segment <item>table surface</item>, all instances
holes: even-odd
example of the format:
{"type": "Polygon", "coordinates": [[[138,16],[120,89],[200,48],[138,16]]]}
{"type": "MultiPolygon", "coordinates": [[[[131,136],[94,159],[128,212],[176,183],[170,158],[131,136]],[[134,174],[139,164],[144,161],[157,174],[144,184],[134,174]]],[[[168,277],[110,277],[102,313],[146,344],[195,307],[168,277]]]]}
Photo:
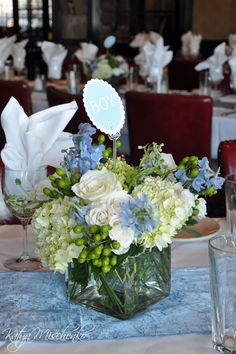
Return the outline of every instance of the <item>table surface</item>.
{"type": "MultiPolygon", "coordinates": [[[[102,341],[86,342],[82,341],[78,343],[53,343],[49,342],[43,343],[26,343],[22,345],[18,343],[17,353],[49,353],[56,354],[68,352],[84,354],[96,352],[98,354],[106,352],[116,354],[126,353],[143,354],[161,353],[170,354],[213,354],[217,352],[212,347],[210,335],[203,335],[191,334],[193,335],[170,336],[150,338],[144,338],[114,341],[102,341]]],[[[172,246],[172,267],[195,267],[208,265],[208,244],[206,239],[202,238],[201,240],[189,242],[179,242],[173,241],[172,246]]],[[[20,225],[4,225],[0,227],[0,271],[7,271],[3,266],[4,259],[20,254],[22,238],[20,225]]],[[[14,348],[7,347],[8,343],[0,342],[0,353],[8,353],[14,348]]],[[[33,252],[35,244],[31,234],[31,228],[29,228],[29,249],[33,252]]],[[[217,234],[224,233],[225,227],[225,219],[216,219],[219,223],[221,227],[217,234]]]]}

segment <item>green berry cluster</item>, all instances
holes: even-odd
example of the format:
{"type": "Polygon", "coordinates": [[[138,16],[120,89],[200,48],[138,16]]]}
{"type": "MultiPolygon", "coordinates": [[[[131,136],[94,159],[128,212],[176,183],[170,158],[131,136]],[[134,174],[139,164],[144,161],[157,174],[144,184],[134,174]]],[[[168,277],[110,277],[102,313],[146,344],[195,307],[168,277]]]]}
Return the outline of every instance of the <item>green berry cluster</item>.
{"type": "Polygon", "coordinates": [[[57,168],[55,172],[55,174],[49,176],[49,180],[51,181],[52,188],[47,187],[43,188],[43,193],[47,196],[51,198],[57,198],[61,196],[73,196],[73,192],[71,191],[71,187],[76,183],[78,182],[78,179],[76,175],[72,174],[69,175],[67,171],[66,173],[62,168],[57,168]]]}
{"type": "Polygon", "coordinates": [[[197,156],[185,156],[180,162],[178,166],[178,170],[179,169],[185,170],[187,177],[192,178],[196,178],[199,173],[199,168],[198,166],[199,160],[197,156]]]}
{"type": "Polygon", "coordinates": [[[113,252],[113,250],[119,249],[120,245],[118,241],[113,241],[109,239],[108,234],[110,228],[108,225],[100,226],[94,225],[90,226],[87,231],[83,225],[77,225],[72,230],[81,237],[73,241],[76,245],[80,246],[84,246],[79,256],[78,261],[81,264],[87,262],[91,265],[101,269],[102,273],[108,273],[117,263],[117,256],[113,252]]]}
{"type": "MultiPolygon", "coordinates": [[[[106,148],[103,152],[103,157],[102,161],[103,163],[107,161],[112,155],[112,149],[113,148],[110,147],[106,148]]],[[[104,144],[105,142],[105,136],[104,134],[100,134],[98,137],[98,144],[104,144]]],[[[121,146],[121,144],[120,140],[116,140],[116,147],[118,150],[121,146]]]]}

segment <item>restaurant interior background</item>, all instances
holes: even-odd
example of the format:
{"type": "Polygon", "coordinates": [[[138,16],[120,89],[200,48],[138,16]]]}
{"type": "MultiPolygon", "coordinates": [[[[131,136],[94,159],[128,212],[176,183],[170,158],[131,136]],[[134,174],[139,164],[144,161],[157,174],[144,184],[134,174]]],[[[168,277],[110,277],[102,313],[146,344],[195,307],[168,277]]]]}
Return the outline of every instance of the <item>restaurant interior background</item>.
{"type": "Polygon", "coordinates": [[[118,53],[127,57],[134,57],[139,49],[129,47],[130,40],[136,33],[144,31],[152,31],[159,32],[164,38],[165,43],[177,54],[181,45],[180,36],[189,30],[201,34],[203,38],[200,51],[203,58],[211,55],[215,46],[223,40],[227,40],[229,33],[236,33],[236,2],[232,0],[149,0],[11,0],[0,0],[0,38],[7,35],[18,34],[18,40],[29,38],[27,49],[26,65],[28,69],[27,78],[34,79],[36,71],[46,72],[46,67],[41,57],[40,43],[44,40],[50,40],[63,44],[69,49],[68,56],[70,57],[83,41],[90,41],[103,50],[102,44],[105,37],[111,34],[115,34],[117,38],[117,43],[112,49],[114,53],[118,53]]]}

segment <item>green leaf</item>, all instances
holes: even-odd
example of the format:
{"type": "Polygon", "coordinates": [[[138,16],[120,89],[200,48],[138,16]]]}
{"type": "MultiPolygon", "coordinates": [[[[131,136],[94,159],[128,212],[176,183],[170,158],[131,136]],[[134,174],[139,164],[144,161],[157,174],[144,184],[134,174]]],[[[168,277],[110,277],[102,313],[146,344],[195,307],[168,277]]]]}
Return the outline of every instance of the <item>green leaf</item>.
{"type": "Polygon", "coordinates": [[[86,287],[87,287],[90,274],[89,269],[88,263],[87,262],[80,264],[77,259],[73,259],[73,266],[71,269],[71,275],[73,280],[81,285],[83,291],[86,287]]]}
{"type": "Polygon", "coordinates": [[[21,180],[18,178],[15,179],[15,184],[17,185],[21,185],[21,180]]]}
{"type": "Polygon", "coordinates": [[[186,223],[186,225],[195,225],[199,222],[194,219],[189,219],[186,223]]]}
{"type": "Polygon", "coordinates": [[[138,255],[144,252],[144,247],[139,245],[131,245],[129,251],[124,254],[117,256],[117,263],[115,267],[115,268],[124,262],[127,257],[133,257],[138,255]]]}
{"type": "Polygon", "coordinates": [[[183,229],[181,229],[194,237],[201,237],[202,235],[198,232],[194,230],[190,229],[186,227],[183,227],[183,229]]]}

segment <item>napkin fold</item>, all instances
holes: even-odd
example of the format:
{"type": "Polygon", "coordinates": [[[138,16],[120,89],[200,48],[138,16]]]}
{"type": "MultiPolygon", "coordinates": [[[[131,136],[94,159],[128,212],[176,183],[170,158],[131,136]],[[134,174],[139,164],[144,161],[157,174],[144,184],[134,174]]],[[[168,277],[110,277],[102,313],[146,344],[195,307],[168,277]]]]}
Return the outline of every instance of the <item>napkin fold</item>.
{"type": "Polygon", "coordinates": [[[88,43],[84,42],[80,44],[81,48],[76,50],[76,51],[74,54],[75,57],[83,63],[89,63],[94,60],[96,56],[98,51],[98,47],[95,45],[91,43],[88,43]]]}
{"type": "Polygon", "coordinates": [[[25,39],[25,40],[18,42],[12,45],[12,52],[13,60],[13,64],[15,68],[20,70],[24,69],[25,63],[25,59],[26,53],[25,46],[27,45],[28,41],[28,39],[25,39]]]}
{"type": "Polygon", "coordinates": [[[48,66],[48,78],[53,79],[60,79],[61,77],[62,65],[68,51],[64,47],[63,45],[47,41],[44,41],[41,46],[42,52],[42,56],[44,60],[48,66]]]}
{"type": "Polygon", "coordinates": [[[223,42],[214,49],[214,54],[204,61],[200,63],[195,66],[195,70],[199,71],[209,69],[209,73],[211,81],[214,82],[220,82],[223,78],[223,65],[228,59],[228,58],[225,53],[226,49],[226,44],[227,43],[223,42]]]}
{"type": "Polygon", "coordinates": [[[8,103],[4,109],[1,116],[1,122],[6,138],[6,144],[1,152],[1,157],[4,164],[8,169],[37,169],[41,167],[49,165],[55,167],[59,167],[63,157],[62,149],[67,149],[73,145],[70,133],[63,132],[63,130],[75,113],[78,107],[75,101],[68,103],[52,107],[34,114],[29,117],[26,115],[23,109],[15,98],[12,96],[8,103]]]}
{"type": "Polygon", "coordinates": [[[229,50],[229,54],[232,55],[234,50],[236,50],[236,33],[234,34],[229,34],[228,38],[229,50]]]}
{"type": "Polygon", "coordinates": [[[13,44],[16,40],[16,35],[14,35],[10,37],[5,37],[0,39],[0,73],[4,72],[4,70],[5,62],[9,55],[12,54],[12,46],[13,44]]]}
{"type": "Polygon", "coordinates": [[[185,56],[189,56],[189,55],[193,56],[197,56],[199,54],[200,50],[200,45],[202,38],[203,37],[199,34],[195,34],[191,31],[189,31],[185,33],[181,36],[182,47],[181,45],[181,53],[185,56]]]}
{"type": "Polygon", "coordinates": [[[148,42],[155,44],[159,38],[163,38],[162,37],[159,33],[151,31],[149,33],[141,32],[136,34],[134,38],[130,43],[130,47],[135,48],[141,48],[148,42]]]}

